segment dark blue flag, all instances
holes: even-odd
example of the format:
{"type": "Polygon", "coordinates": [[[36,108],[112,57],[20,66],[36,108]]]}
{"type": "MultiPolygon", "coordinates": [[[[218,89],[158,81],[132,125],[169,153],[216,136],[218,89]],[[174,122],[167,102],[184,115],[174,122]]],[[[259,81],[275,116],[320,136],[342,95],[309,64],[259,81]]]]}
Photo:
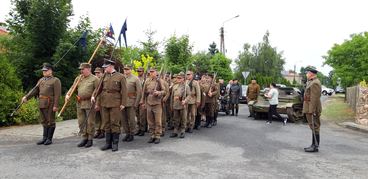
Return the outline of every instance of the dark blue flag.
{"type": "Polygon", "coordinates": [[[122,27],[118,38],[120,48],[121,46],[121,35],[122,33],[124,38],[126,49],[127,47],[126,32],[127,30],[127,22],[126,21],[128,20],[125,20],[125,21],[122,27]]]}
{"type": "Polygon", "coordinates": [[[114,35],[114,31],[112,26],[111,23],[108,31],[106,35],[108,37],[115,40],[114,35]]]}
{"type": "Polygon", "coordinates": [[[80,45],[84,48],[82,49],[86,48],[87,44],[87,40],[86,40],[88,32],[86,31],[85,30],[79,40],[80,45]]]}

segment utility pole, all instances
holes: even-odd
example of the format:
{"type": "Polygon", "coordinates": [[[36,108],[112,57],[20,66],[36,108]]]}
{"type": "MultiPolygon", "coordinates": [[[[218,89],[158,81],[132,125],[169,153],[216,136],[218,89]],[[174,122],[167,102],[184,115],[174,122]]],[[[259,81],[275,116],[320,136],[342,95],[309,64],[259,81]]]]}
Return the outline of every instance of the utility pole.
{"type": "Polygon", "coordinates": [[[225,47],[224,34],[224,24],[229,21],[238,17],[240,16],[238,15],[237,15],[233,17],[227,20],[226,20],[222,23],[222,27],[220,29],[220,52],[225,55],[226,51],[225,47]]]}

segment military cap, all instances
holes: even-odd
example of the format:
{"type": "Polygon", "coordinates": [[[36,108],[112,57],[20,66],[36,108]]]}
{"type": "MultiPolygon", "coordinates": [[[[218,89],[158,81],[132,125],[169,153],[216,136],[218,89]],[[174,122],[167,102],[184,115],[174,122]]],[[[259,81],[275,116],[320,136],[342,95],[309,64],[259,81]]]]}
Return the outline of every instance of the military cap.
{"type": "Polygon", "coordinates": [[[117,63],[115,61],[107,59],[104,59],[104,63],[102,67],[105,68],[111,65],[115,65],[117,63]]]}
{"type": "Polygon", "coordinates": [[[194,80],[198,80],[197,81],[201,79],[201,76],[197,74],[196,74],[194,78],[194,80]]]}
{"type": "Polygon", "coordinates": [[[175,74],[174,73],[173,78],[176,78],[177,76],[177,74],[175,74]]]}
{"type": "Polygon", "coordinates": [[[50,69],[53,69],[53,66],[51,64],[47,63],[43,63],[43,66],[41,70],[44,71],[46,71],[50,69]]]}
{"type": "Polygon", "coordinates": [[[130,70],[134,67],[131,65],[126,65],[125,64],[124,69],[130,69],[130,70]]]}
{"type": "Polygon", "coordinates": [[[81,63],[79,69],[90,68],[91,68],[91,64],[87,63],[81,63]]]}
{"type": "Polygon", "coordinates": [[[207,76],[213,78],[215,76],[212,74],[207,74],[207,76]]]}
{"type": "Polygon", "coordinates": [[[151,67],[149,71],[151,72],[152,71],[157,71],[155,67],[152,67],[152,69],[151,67]]]}
{"type": "Polygon", "coordinates": [[[176,77],[181,77],[182,79],[185,75],[184,72],[181,72],[177,74],[176,77]]]}
{"type": "Polygon", "coordinates": [[[96,73],[97,72],[102,73],[103,72],[102,68],[98,67],[96,67],[94,71],[96,73]]]}
{"type": "Polygon", "coordinates": [[[307,73],[308,71],[314,73],[314,74],[318,73],[318,72],[315,67],[311,66],[307,66],[305,69],[307,73]]]}
{"type": "Polygon", "coordinates": [[[144,68],[142,67],[138,67],[137,72],[142,71],[140,72],[144,72],[144,68]]]}

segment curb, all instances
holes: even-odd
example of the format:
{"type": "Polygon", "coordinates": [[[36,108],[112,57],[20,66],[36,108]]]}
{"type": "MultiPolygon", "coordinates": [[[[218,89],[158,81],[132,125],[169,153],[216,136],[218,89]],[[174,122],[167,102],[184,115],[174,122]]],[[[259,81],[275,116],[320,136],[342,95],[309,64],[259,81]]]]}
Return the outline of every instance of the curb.
{"type": "Polygon", "coordinates": [[[362,132],[367,133],[368,133],[368,126],[360,125],[353,122],[344,122],[340,123],[336,123],[340,126],[351,129],[362,132]]]}

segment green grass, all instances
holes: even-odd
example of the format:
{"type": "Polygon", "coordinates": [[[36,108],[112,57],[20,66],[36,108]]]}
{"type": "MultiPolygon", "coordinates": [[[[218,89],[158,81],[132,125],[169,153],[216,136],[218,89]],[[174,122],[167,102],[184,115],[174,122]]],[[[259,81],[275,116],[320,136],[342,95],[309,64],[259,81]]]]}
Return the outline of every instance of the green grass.
{"type": "Polygon", "coordinates": [[[337,122],[339,123],[347,121],[354,121],[355,115],[354,111],[350,107],[347,103],[344,102],[344,95],[335,95],[330,97],[329,97],[325,103],[324,102],[322,113],[322,119],[333,122],[337,122]]]}

